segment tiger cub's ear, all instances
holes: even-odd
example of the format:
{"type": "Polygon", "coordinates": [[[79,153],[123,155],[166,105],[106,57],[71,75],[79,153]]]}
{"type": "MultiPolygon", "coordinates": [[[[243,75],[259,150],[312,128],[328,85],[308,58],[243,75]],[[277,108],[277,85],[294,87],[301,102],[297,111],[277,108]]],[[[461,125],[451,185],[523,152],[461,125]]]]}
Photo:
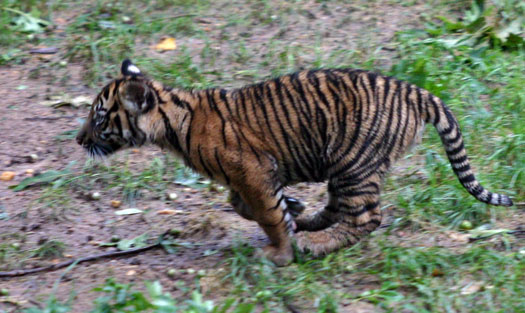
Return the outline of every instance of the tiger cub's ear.
{"type": "Polygon", "coordinates": [[[135,76],[142,75],[142,74],[139,68],[135,65],[128,59],[125,59],[122,63],[121,68],[121,72],[123,76],[135,76]]]}
{"type": "Polygon", "coordinates": [[[123,82],[119,88],[119,96],[121,100],[123,106],[127,111],[133,115],[146,113],[152,109],[153,109],[156,104],[156,99],[152,90],[142,81],[138,81],[131,80],[129,81],[123,82]]]}

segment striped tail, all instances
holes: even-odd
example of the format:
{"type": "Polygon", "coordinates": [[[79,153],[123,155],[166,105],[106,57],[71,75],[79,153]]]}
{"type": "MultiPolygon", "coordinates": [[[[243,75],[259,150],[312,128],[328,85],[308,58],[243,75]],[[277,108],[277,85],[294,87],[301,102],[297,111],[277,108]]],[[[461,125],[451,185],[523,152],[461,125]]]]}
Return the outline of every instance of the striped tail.
{"type": "Polygon", "coordinates": [[[458,122],[449,109],[438,97],[428,94],[427,111],[427,116],[426,120],[432,122],[439,134],[446,151],[449,160],[455,173],[463,187],[478,200],[485,203],[502,206],[512,206],[513,202],[508,196],[494,193],[487,190],[477,181],[471,168],[469,162],[464,145],[463,139],[459,127],[458,122]]]}

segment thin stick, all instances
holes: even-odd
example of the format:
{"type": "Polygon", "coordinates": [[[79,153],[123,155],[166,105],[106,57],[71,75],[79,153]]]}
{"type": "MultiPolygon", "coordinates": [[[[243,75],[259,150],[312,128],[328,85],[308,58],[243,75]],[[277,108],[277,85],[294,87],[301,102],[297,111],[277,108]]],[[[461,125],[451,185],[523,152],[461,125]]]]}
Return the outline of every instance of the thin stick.
{"type": "Polygon", "coordinates": [[[158,242],[153,244],[140,248],[131,249],[123,251],[117,251],[98,254],[84,257],[55,264],[49,266],[30,269],[24,270],[17,270],[4,272],[0,272],[0,278],[5,277],[15,277],[22,276],[35,273],[47,271],[53,271],[62,268],[66,267],[74,263],[80,263],[111,257],[117,257],[140,253],[149,250],[160,247],[162,243],[158,242]]]}

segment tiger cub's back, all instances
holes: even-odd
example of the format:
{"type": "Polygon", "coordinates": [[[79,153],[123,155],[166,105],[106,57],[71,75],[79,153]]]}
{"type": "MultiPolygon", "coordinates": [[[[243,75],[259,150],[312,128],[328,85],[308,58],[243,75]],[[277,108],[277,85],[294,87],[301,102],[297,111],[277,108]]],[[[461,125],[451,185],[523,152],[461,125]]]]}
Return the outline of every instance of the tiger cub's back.
{"type": "MultiPolygon", "coordinates": [[[[430,94],[412,84],[361,70],[339,69],[303,71],[239,89],[230,94],[235,110],[229,110],[242,123],[248,125],[251,130],[263,136],[268,145],[272,147],[280,164],[288,172],[290,181],[322,181],[344,169],[359,168],[371,163],[376,169],[382,167],[386,168],[405,151],[423,128],[425,116],[424,103],[430,94]]],[[[224,101],[229,108],[228,101],[224,101]]]]}

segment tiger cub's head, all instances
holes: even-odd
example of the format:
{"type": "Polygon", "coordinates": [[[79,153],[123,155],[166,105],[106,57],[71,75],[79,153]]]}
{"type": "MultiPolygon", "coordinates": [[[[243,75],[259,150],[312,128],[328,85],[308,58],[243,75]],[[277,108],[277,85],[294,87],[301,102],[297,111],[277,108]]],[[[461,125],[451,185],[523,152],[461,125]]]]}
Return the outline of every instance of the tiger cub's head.
{"type": "Polygon", "coordinates": [[[87,150],[92,157],[101,157],[106,156],[120,149],[133,146],[139,146],[145,143],[147,136],[138,126],[139,118],[149,113],[157,104],[157,100],[152,89],[152,84],[131,61],[126,59],[121,65],[121,76],[105,86],[95,99],[90,112],[84,124],[78,133],[76,141],[87,150]]]}

